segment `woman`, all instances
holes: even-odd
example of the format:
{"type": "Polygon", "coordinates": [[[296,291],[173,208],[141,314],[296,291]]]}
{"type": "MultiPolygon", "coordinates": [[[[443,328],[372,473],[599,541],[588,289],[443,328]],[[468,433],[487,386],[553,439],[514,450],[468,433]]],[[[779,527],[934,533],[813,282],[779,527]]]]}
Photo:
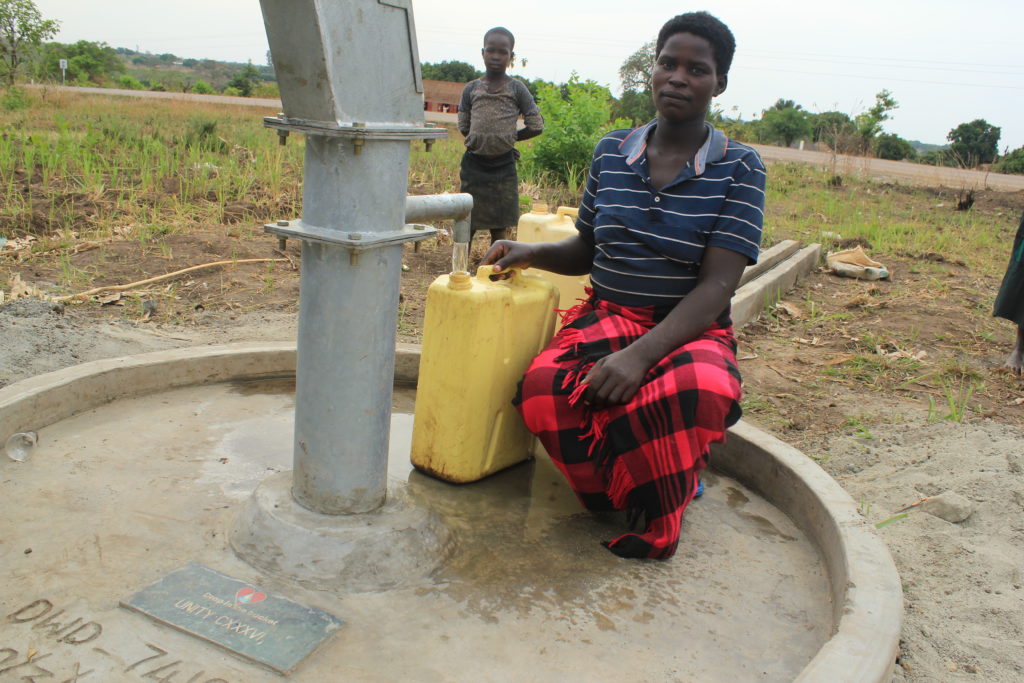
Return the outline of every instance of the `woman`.
{"type": "Polygon", "coordinates": [[[728,305],[745,266],[757,260],[763,217],[765,171],[756,151],[731,141],[704,120],[712,98],[724,92],[735,47],[733,36],[724,24],[705,12],[678,15],[663,26],[657,40],[651,93],[659,116],[643,127],[613,132],[597,143],[577,224],[578,235],[557,243],[497,242],[482,260],[500,277],[508,268],[534,266],[564,274],[591,273],[592,297],[564,314],[564,326],[530,366],[521,383],[516,403],[527,427],[537,435],[586,508],[593,510],[624,509],[647,516],[644,533],[626,533],[604,544],[620,557],[669,558],[676,550],[683,511],[695,492],[712,443],[724,440],[725,430],[740,418],[740,384],[728,305]]]}
{"type": "Polygon", "coordinates": [[[993,315],[1009,320],[1016,324],[1016,342],[1003,366],[1005,372],[1020,376],[1024,367],[1024,217],[1023,215],[1015,237],[1010,260],[994,305],[993,315]]]}

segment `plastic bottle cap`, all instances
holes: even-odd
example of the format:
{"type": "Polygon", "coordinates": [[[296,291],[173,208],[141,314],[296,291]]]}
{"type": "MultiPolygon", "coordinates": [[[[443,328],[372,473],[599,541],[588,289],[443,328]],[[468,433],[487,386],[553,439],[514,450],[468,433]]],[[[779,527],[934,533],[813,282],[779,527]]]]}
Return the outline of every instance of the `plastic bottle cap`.
{"type": "Polygon", "coordinates": [[[532,206],[532,213],[543,214],[549,213],[549,206],[545,203],[539,202],[535,202],[532,206]]]}

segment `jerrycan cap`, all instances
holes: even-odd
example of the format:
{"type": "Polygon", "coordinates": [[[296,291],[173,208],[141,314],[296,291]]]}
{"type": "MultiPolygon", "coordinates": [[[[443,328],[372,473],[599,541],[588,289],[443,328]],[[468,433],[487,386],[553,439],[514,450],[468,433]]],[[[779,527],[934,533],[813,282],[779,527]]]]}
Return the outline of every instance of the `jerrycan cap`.
{"type": "Polygon", "coordinates": [[[531,213],[538,214],[545,214],[549,213],[549,208],[547,204],[543,202],[534,202],[532,205],[531,213]]]}
{"type": "Polygon", "coordinates": [[[469,273],[464,271],[456,271],[449,274],[449,278],[447,286],[451,289],[458,290],[464,290],[471,289],[472,287],[471,277],[469,273]]]}

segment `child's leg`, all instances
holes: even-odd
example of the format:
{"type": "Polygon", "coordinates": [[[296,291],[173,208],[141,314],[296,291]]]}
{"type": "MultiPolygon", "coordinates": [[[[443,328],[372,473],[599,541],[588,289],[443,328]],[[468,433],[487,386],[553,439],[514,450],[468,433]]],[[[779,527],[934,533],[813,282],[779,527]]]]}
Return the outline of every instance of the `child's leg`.
{"type": "Polygon", "coordinates": [[[1024,372],[1024,327],[1018,325],[1016,343],[1004,366],[1011,374],[1020,375],[1024,372]]]}
{"type": "Polygon", "coordinates": [[[507,229],[504,228],[500,229],[493,229],[489,230],[491,237],[491,246],[497,241],[507,239],[507,229]]]}

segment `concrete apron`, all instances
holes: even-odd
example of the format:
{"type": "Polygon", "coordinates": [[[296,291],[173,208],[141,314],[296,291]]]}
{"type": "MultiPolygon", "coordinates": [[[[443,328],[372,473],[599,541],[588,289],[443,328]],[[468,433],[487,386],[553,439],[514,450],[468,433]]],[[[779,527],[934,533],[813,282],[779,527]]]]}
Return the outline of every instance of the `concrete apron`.
{"type": "MultiPolygon", "coordinates": [[[[294,344],[273,342],[184,349],[95,362],[33,378],[0,390],[0,434],[37,428],[41,442],[26,462],[0,461],[0,484],[5,534],[0,550],[5,575],[0,594],[0,657],[0,670],[37,654],[18,671],[40,666],[64,678],[93,669],[98,680],[134,680],[175,661],[179,680],[273,681],[277,675],[116,606],[136,591],[191,560],[330,612],[347,623],[291,675],[296,680],[444,680],[672,680],[745,678],[886,681],[898,644],[902,604],[899,580],[887,550],[841,488],[800,452],[741,421],[713,457],[706,495],[688,508],[680,550],[671,561],[658,563],[618,560],[598,544],[624,530],[622,518],[599,520],[584,512],[546,458],[520,466],[473,485],[453,487],[409,471],[408,448],[414,392],[396,390],[389,489],[437,511],[456,537],[451,557],[434,573],[384,591],[318,590],[259,571],[238,559],[227,546],[226,533],[259,482],[289,467],[293,404],[290,379],[294,372],[294,344]],[[47,618],[23,622],[43,607],[12,615],[39,599],[54,605],[47,618]],[[67,637],[76,618],[102,630],[93,640],[77,645],[93,629],[67,637]]],[[[396,354],[396,381],[414,383],[419,349],[402,346],[396,354]]]]}
{"type": "MultiPolygon", "coordinates": [[[[688,508],[677,557],[662,563],[619,560],[598,545],[625,529],[621,516],[599,519],[582,511],[560,476],[544,457],[469,486],[453,487],[410,471],[408,456],[419,348],[405,344],[397,348],[388,498],[442,522],[425,528],[438,536],[433,557],[398,557],[379,563],[387,590],[320,580],[316,572],[291,580],[239,560],[228,545],[228,530],[252,508],[253,490],[285,491],[294,413],[295,346],[291,342],[202,347],[100,361],[33,378],[0,390],[0,440],[17,431],[39,430],[40,443],[24,464],[0,458],[0,495],[5,533],[0,541],[0,676],[44,676],[101,680],[261,681],[279,678],[265,669],[116,606],[135,592],[191,560],[333,614],[347,623],[290,676],[300,681],[371,680],[720,680],[733,679],[887,681],[898,647],[902,606],[900,581],[887,550],[841,488],[799,451],[741,421],[714,454],[705,496],[688,508]]],[[[818,261],[819,249],[783,244],[765,252],[759,265],[748,270],[732,304],[737,327],[747,322],[818,261]]],[[[296,554],[312,540],[296,538],[296,554]]]]}

